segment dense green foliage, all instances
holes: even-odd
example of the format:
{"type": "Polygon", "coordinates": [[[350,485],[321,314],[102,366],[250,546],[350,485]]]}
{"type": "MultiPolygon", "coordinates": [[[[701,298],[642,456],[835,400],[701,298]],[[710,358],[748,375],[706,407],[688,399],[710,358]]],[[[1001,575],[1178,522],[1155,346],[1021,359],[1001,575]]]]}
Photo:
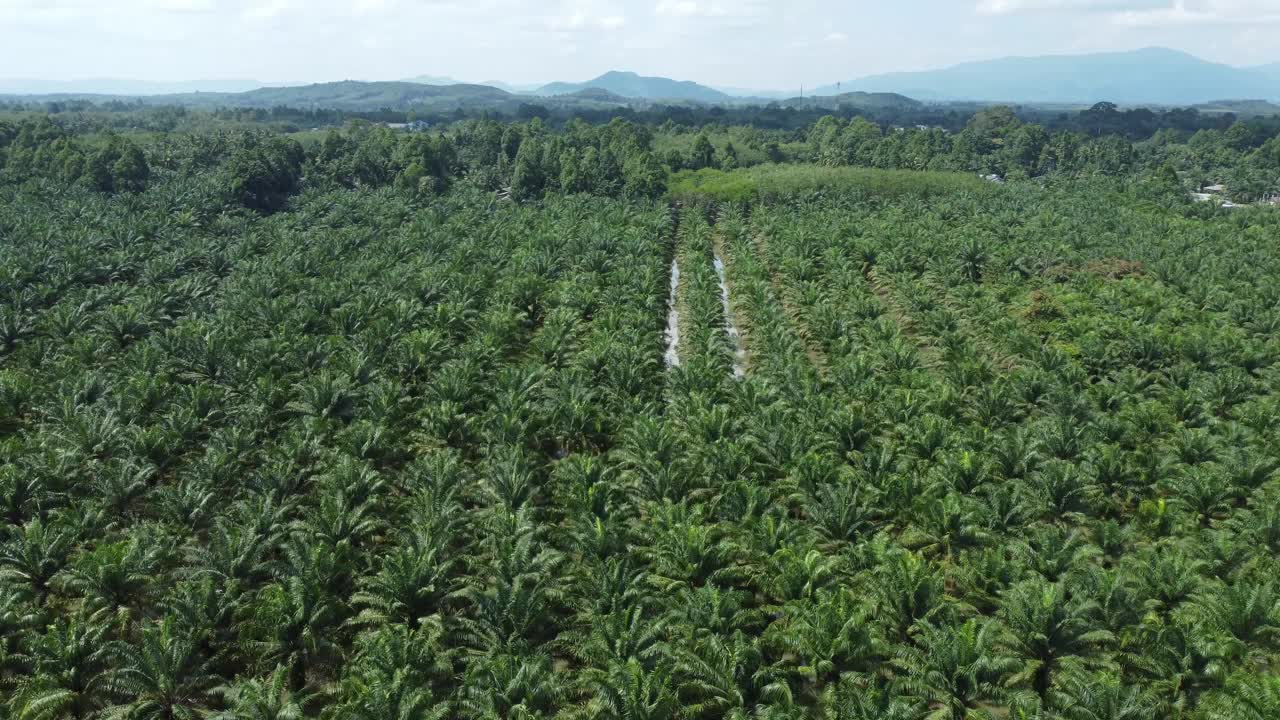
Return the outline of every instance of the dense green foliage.
{"type": "Polygon", "coordinates": [[[871,169],[845,166],[836,168],[794,164],[783,165],[771,164],[734,172],[719,171],[713,168],[696,171],[683,171],[674,175],[669,185],[669,193],[676,199],[698,201],[706,198],[718,202],[744,202],[754,200],[773,200],[819,192],[886,197],[910,196],[923,197],[961,192],[980,193],[991,191],[992,186],[974,175],[966,173],[871,169]]]}
{"type": "Polygon", "coordinates": [[[170,108],[128,111],[120,123],[85,113],[0,119],[0,182],[38,174],[66,181],[82,181],[105,192],[136,191],[147,184],[149,159],[174,157],[175,138],[200,146],[194,171],[229,160],[237,148],[255,148],[268,130],[298,140],[308,152],[290,149],[285,163],[241,156],[237,176],[257,179],[233,192],[247,205],[273,209],[299,188],[299,165],[314,159],[318,171],[311,184],[327,180],[349,188],[392,184],[433,192],[464,176],[485,190],[508,186],[515,197],[525,199],[553,192],[639,197],[661,195],[666,173],[798,162],[825,166],[980,173],[1015,178],[1054,175],[1165,178],[1187,190],[1225,182],[1236,201],[1252,202],[1280,193],[1280,141],[1275,124],[1265,121],[1200,123],[1194,113],[1121,110],[1105,102],[1058,124],[1002,106],[954,116],[939,124],[901,126],[823,110],[797,115],[780,130],[749,116],[736,119],[695,114],[647,114],[594,126],[577,117],[551,125],[536,116],[529,122],[501,123],[488,118],[441,123],[430,133],[402,133],[365,120],[354,121],[341,131],[331,127],[346,117],[337,111],[312,110],[300,115],[283,107],[265,113],[236,108],[208,114],[170,108]],[[300,131],[290,118],[331,126],[300,131]],[[134,128],[130,135],[117,134],[121,127],[134,128]]]}
{"type": "MultiPolygon", "coordinates": [[[[1101,138],[1085,145],[1129,147],[1123,168],[1045,168],[1038,178],[995,185],[965,172],[916,172],[826,153],[868,130],[830,121],[808,131],[798,164],[733,169],[714,130],[700,129],[661,160],[654,134],[681,132],[620,121],[601,126],[473,121],[422,134],[362,124],[307,143],[269,132],[171,135],[150,143],[78,136],[41,119],[0,128],[0,719],[683,718],[1231,720],[1280,717],[1280,212],[1265,207],[1225,211],[1187,200],[1176,148],[1101,138]],[[677,265],[678,364],[664,363],[672,262],[677,265]],[[703,165],[669,187],[684,207],[659,201],[673,165],[703,165]]],[[[973,162],[1008,162],[1011,134],[984,115],[969,134],[992,139],[973,162]]],[[[1278,141],[1252,139],[1228,160],[1253,164],[1278,141]]]]}
{"type": "MultiPolygon", "coordinates": [[[[973,115],[991,104],[955,102],[926,105],[897,95],[855,93],[789,99],[764,105],[670,104],[624,99],[600,90],[555,98],[518,96],[488,97],[493,90],[461,85],[427,100],[405,92],[395,83],[336,83],[325,85],[235,95],[203,93],[199,95],[104,99],[100,96],[43,98],[0,96],[0,119],[7,114],[51,114],[82,131],[127,130],[173,131],[206,130],[211,126],[270,124],[293,131],[336,126],[355,119],[402,123],[417,119],[440,125],[475,118],[540,119],[560,124],[576,118],[601,125],[619,118],[652,126],[670,123],[697,128],[717,126],[795,132],[806,129],[826,114],[846,121],[858,116],[884,126],[914,127],[920,124],[959,133],[973,115]]],[[[1186,108],[1119,107],[1105,102],[1088,107],[1022,105],[1014,108],[1022,121],[1038,124],[1053,132],[1073,132],[1091,136],[1114,134],[1133,141],[1145,140],[1164,129],[1188,135],[1201,131],[1225,131],[1238,121],[1273,135],[1280,129],[1280,116],[1275,105],[1256,101],[1233,101],[1186,108]]]]}
{"type": "Polygon", "coordinates": [[[45,119],[36,119],[16,125],[0,124],[0,169],[10,178],[23,178],[39,174],[64,183],[82,184],[105,193],[122,192],[139,192],[145,189],[149,175],[149,167],[141,149],[127,137],[111,134],[100,147],[85,147],[63,128],[45,119]]]}
{"type": "MultiPolygon", "coordinates": [[[[1134,144],[1120,134],[1106,133],[1093,136],[1074,131],[1051,132],[1041,125],[1024,123],[1008,107],[977,112],[960,133],[951,133],[939,128],[917,128],[887,131],[859,117],[845,123],[834,117],[822,118],[807,135],[813,161],[830,166],[853,166],[921,170],[965,170],[1011,177],[1038,177],[1052,174],[1122,176],[1135,173],[1152,174],[1166,165],[1181,173],[1196,187],[1224,180],[1241,199],[1255,200],[1280,188],[1280,140],[1275,139],[1275,132],[1237,122],[1225,131],[1201,131],[1189,136],[1162,130],[1144,142],[1134,144]]],[[[1115,108],[1091,110],[1104,117],[1115,108]]]]}

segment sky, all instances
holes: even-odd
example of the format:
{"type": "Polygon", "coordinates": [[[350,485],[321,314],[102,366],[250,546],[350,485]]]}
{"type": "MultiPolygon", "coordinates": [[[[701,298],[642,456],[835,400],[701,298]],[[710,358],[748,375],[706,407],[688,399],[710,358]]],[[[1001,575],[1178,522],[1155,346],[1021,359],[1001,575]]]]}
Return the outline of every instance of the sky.
{"type": "Polygon", "coordinates": [[[475,82],[499,80],[523,84],[554,80],[581,81],[615,68],[729,87],[790,90],[890,71],[927,69],[966,61],[1014,55],[1062,54],[1166,46],[1235,66],[1280,62],[1280,0],[0,0],[0,77],[57,80],[116,78],[162,81],[239,78],[271,82],[315,82],[346,79],[389,80],[432,74],[475,82]]]}

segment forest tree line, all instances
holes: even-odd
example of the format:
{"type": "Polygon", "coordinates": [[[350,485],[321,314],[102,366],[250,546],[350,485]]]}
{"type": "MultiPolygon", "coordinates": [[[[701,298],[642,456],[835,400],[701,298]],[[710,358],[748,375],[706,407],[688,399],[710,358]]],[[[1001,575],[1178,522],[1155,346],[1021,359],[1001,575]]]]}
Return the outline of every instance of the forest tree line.
{"type": "MultiPolygon", "coordinates": [[[[397,132],[378,122],[354,119],[344,128],[303,136],[268,127],[164,134],[159,137],[112,131],[88,132],[51,115],[0,121],[0,177],[10,182],[33,176],[69,183],[83,183],[104,193],[139,192],[145,188],[152,168],[219,176],[224,199],[257,210],[275,210],[303,187],[395,187],[414,192],[437,192],[458,181],[523,200],[543,197],[547,192],[582,193],[608,197],[653,198],[663,194],[670,173],[708,168],[731,169],[767,162],[993,174],[1005,178],[1031,178],[1055,175],[1087,175],[1121,179],[1159,177],[1184,191],[1224,182],[1238,201],[1255,201],[1280,193],[1280,132],[1264,123],[1236,121],[1225,127],[1191,131],[1165,128],[1138,142],[1121,132],[1090,133],[1078,130],[1056,130],[1022,120],[1012,108],[996,107],[975,113],[957,133],[938,126],[881,125],[862,117],[825,115],[797,132],[727,124],[685,125],[668,118],[658,125],[617,118],[600,125],[575,118],[559,126],[537,118],[524,122],[472,119],[437,126],[426,132],[397,132]]],[[[1110,128],[1108,117],[1122,114],[1112,106],[1087,110],[1095,128],[1110,128]]]]}

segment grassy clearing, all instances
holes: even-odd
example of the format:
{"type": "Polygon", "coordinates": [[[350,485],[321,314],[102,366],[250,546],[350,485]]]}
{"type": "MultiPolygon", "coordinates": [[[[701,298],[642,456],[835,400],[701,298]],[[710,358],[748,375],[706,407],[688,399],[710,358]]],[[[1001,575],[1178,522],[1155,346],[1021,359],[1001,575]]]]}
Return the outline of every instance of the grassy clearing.
{"type": "Polygon", "coordinates": [[[661,158],[674,151],[688,157],[700,133],[705,134],[715,149],[717,158],[723,158],[730,143],[734,146],[740,167],[750,167],[771,162],[765,147],[771,141],[777,142],[779,150],[789,162],[799,160],[809,149],[808,142],[787,142],[781,133],[738,127],[719,130],[714,130],[703,133],[691,132],[659,132],[654,134],[653,149],[661,158]]]}

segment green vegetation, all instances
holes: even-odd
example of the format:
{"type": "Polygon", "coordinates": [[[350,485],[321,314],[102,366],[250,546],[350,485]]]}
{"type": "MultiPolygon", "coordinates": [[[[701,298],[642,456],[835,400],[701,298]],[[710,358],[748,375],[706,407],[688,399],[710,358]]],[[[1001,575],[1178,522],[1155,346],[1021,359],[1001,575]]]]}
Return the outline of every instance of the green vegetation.
{"type": "Polygon", "coordinates": [[[1204,173],[1251,179],[1258,194],[1280,187],[1280,140],[1245,127],[1139,142],[1030,127],[1005,110],[975,115],[961,132],[899,130],[833,117],[796,133],[668,124],[468,120],[413,133],[362,122],[301,141],[275,126],[162,134],[151,141],[36,117],[0,125],[0,718],[23,720],[366,718],[742,720],[1264,720],[1280,716],[1280,213],[1273,208],[1222,209],[1187,197],[1204,173]],[[799,164],[756,163],[750,154],[786,140],[799,164]],[[674,308],[679,340],[671,349],[664,331],[674,308]],[[1003,169],[1007,184],[978,177],[1003,169]]]}
{"type": "Polygon", "coordinates": [[[673,198],[692,201],[745,202],[753,200],[773,200],[822,192],[886,197],[907,196],[925,197],[963,192],[985,192],[991,189],[990,185],[974,175],[950,172],[922,172],[849,167],[827,167],[815,165],[765,165],[729,172],[712,168],[677,173],[671,178],[670,193],[673,198]]]}

